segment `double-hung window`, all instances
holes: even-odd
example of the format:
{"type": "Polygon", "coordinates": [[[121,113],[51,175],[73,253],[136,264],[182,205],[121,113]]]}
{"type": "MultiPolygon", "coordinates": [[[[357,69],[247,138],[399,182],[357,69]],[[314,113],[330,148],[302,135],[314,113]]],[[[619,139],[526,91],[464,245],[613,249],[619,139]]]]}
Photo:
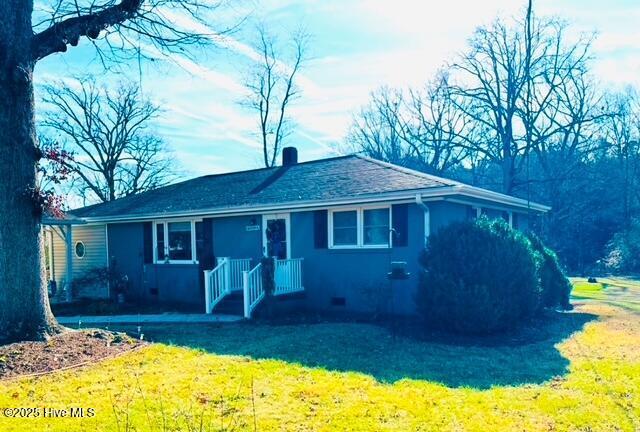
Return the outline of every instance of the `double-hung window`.
{"type": "Polygon", "coordinates": [[[362,207],[353,209],[335,210],[329,212],[329,235],[331,248],[383,248],[390,247],[391,229],[391,214],[389,206],[372,208],[362,207]]]}
{"type": "Polygon", "coordinates": [[[362,209],[363,227],[363,231],[362,244],[365,246],[372,246],[389,247],[390,232],[390,215],[389,208],[380,208],[376,209],[362,209]]]}
{"type": "Polygon", "coordinates": [[[171,221],[155,222],[154,243],[155,263],[197,263],[196,250],[197,241],[196,236],[196,232],[202,232],[198,225],[202,222],[191,220],[182,220],[178,221],[171,221]]]}
{"type": "Polygon", "coordinates": [[[333,245],[342,247],[357,246],[358,244],[358,210],[349,210],[347,211],[337,211],[333,212],[333,245]]]}

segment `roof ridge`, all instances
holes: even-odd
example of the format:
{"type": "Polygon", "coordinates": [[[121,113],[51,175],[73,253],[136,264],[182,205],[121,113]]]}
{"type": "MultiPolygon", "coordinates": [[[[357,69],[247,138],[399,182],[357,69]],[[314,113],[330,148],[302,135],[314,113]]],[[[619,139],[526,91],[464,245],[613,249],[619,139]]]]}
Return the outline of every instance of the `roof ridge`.
{"type": "Polygon", "coordinates": [[[413,169],[404,167],[367,156],[366,155],[354,154],[354,156],[372,163],[374,163],[383,167],[395,170],[402,173],[412,175],[416,177],[421,178],[432,180],[443,184],[449,186],[462,185],[466,184],[454,180],[430,174],[426,173],[413,169]]]}
{"type": "MultiPolygon", "coordinates": [[[[245,170],[235,171],[225,173],[207,174],[189,179],[194,180],[200,178],[204,178],[219,177],[228,175],[239,174],[243,174],[251,172],[255,172],[259,171],[277,169],[282,167],[282,164],[277,166],[249,169],[245,170]]],[[[356,156],[358,156],[353,154],[344,155],[334,156],[326,158],[317,159],[301,162],[292,165],[290,166],[304,165],[327,161],[356,156]]]]}

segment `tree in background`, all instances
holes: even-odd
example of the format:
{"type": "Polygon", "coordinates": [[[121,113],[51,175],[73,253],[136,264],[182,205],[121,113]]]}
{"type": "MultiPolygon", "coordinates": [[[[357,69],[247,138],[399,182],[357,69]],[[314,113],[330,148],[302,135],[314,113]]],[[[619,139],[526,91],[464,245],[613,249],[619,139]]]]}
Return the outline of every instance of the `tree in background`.
{"type": "Polygon", "coordinates": [[[0,318],[0,340],[43,339],[61,330],[52,315],[49,305],[45,280],[43,244],[40,225],[42,213],[38,198],[33,193],[36,188],[36,168],[43,154],[37,143],[34,109],[33,74],[36,62],[51,55],[64,52],[84,38],[92,41],[103,64],[140,55],[140,41],[144,41],[158,51],[188,54],[187,48],[194,48],[211,42],[214,31],[194,32],[192,28],[210,29],[215,16],[217,4],[202,0],[45,0],[34,14],[33,0],[3,0],[0,4],[0,197],[0,318]],[[196,24],[185,29],[171,19],[171,12],[184,14],[196,24]]]}
{"type": "Polygon", "coordinates": [[[611,93],[606,97],[607,111],[612,114],[607,116],[602,123],[601,134],[601,142],[604,155],[610,157],[615,166],[612,175],[616,177],[620,185],[621,201],[623,209],[623,221],[626,229],[631,226],[632,216],[637,213],[640,206],[640,97],[637,91],[632,88],[627,88],[621,92],[611,93]]]}
{"type": "Polygon", "coordinates": [[[142,97],[139,87],[132,84],[121,84],[114,90],[98,86],[92,77],[80,79],[76,86],[60,82],[44,86],[43,103],[49,108],[45,113],[41,126],[54,137],[58,138],[64,143],[63,148],[75,155],[74,159],[65,161],[64,166],[74,175],[69,188],[86,202],[106,202],[124,196],[149,190],[165,185],[176,177],[175,163],[164,141],[153,133],[151,129],[153,120],[159,116],[160,108],[142,97]]]}
{"type": "Polygon", "coordinates": [[[402,139],[402,110],[405,104],[404,97],[401,91],[384,87],[371,94],[371,103],[361,109],[359,113],[355,116],[346,142],[356,151],[361,152],[371,157],[397,164],[407,166],[412,165],[412,150],[402,139]]]}
{"type": "Polygon", "coordinates": [[[348,148],[375,158],[435,174],[442,174],[459,165],[468,155],[467,147],[463,142],[476,136],[472,130],[473,124],[452,103],[447,75],[444,73],[439,75],[422,90],[409,90],[408,96],[402,91],[384,87],[373,93],[370,104],[363,108],[354,119],[347,140],[348,148]]]}
{"type": "Polygon", "coordinates": [[[575,130],[593,118],[583,113],[587,106],[574,98],[583,97],[575,87],[581,84],[581,72],[587,68],[587,64],[590,41],[581,39],[576,42],[569,42],[565,36],[565,27],[560,21],[539,19],[528,10],[525,19],[508,23],[498,19],[488,26],[479,27],[469,41],[470,49],[451,65],[451,73],[455,80],[452,91],[453,103],[474,122],[484,127],[485,139],[476,142],[468,141],[472,150],[479,153],[501,170],[502,180],[501,192],[512,193],[526,182],[523,175],[530,153],[536,148],[562,138],[562,134],[575,130]]]}
{"type": "Polygon", "coordinates": [[[277,165],[277,158],[283,146],[283,142],[291,131],[288,114],[290,103],[299,96],[300,91],[296,84],[299,72],[306,59],[308,41],[309,37],[304,31],[300,30],[293,35],[290,42],[291,53],[289,57],[283,54],[274,37],[267,33],[265,27],[258,27],[258,41],[254,46],[260,57],[259,61],[252,67],[245,82],[245,86],[248,92],[248,97],[242,102],[258,115],[258,134],[263,148],[263,160],[265,167],[271,167],[277,165]]]}
{"type": "MultiPolygon", "coordinates": [[[[499,19],[478,29],[469,40],[469,48],[441,71],[425,92],[385,88],[373,94],[369,105],[356,115],[346,144],[349,148],[378,158],[423,171],[449,176],[461,181],[551,205],[552,211],[535,228],[546,243],[557,252],[564,265],[575,273],[586,273],[600,267],[598,263],[626,235],[620,234],[612,244],[615,233],[629,233],[640,218],[640,106],[636,91],[609,92],[599,86],[590,73],[591,37],[570,38],[568,28],[561,20],[540,18],[535,15],[530,0],[521,17],[510,20],[499,19]],[[420,155],[453,155],[442,159],[420,155]],[[439,160],[450,160],[447,164],[431,163],[439,160]]],[[[633,250],[623,245],[618,250],[633,250]]]]}

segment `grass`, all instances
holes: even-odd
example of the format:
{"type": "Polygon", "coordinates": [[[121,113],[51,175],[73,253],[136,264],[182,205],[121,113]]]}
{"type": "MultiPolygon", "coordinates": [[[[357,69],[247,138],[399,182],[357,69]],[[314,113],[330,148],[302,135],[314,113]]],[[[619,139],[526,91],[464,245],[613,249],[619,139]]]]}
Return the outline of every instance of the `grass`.
{"type": "Polygon", "coordinates": [[[626,278],[598,278],[596,283],[590,283],[584,278],[571,278],[574,285],[572,296],[575,301],[596,301],[600,303],[616,306],[635,312],[640,313],[640,281],[633,280],[626,278]]]}
{"type": "Polygon", "coordinates": [[[533,329],[493,339],[469,340],[433,335],[418,340],[382,327],[366,324],[330,322],[293,325],[235,324],[219,326],[143,327],[145,337],[158,341],[143,350],[79,370],[65,371],[34,379],[24,379],[0,383],[0,407],[95,408],[94,418],[62,418],[8,419],[0,416],[1,431],[118,431],[285,430],[308,431],[335,430],[478,430],[640,431],[640,313],[637,309],[640,287],[636,282],[615,279],[596,286],[576,279],[575,300],[578,305],[573,313],[556,315],[547,325],[538,324],[533,329]]]}

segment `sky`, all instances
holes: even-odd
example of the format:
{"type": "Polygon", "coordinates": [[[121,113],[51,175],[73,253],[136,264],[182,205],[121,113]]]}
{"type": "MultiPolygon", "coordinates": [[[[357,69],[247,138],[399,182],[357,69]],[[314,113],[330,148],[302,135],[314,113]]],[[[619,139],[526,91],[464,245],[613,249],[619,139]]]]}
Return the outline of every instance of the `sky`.
{"type": "MultiPolygon", "coordinates": [[[[243,82],[255,59],[255,52],[251,49],[256,23],[261,23],[282,43],[302,25],[311,36],[308,53],[310,58],[299,76],[300,97],[289,107],[294,129],[285,144],[297,147],[302,161],[338,155],[355,113],[368,102],[371,92],[383,86],[404,88],[423,86],[440,67],[464,50],[468,39],[478,26],[489,23],[498,16],[508,17],[522,13],[526,2],[513,0],[455,0],[437,1],[393,0],[254,0],[242,3],[225,12],[228,22],[236,22],[239,16],[248,17],[241,28],[193,60],[177,55],[171,58],[132,64],[120,74],[105,74],[94,57],[92,48],[86,41],[66,53],[50,56],[39,63],[36,69],[36,93],[41,84],[93,72],[108,86],[125,79],[140,81],[144,94],[162,107],[162,115],[154,124],[154,130],[168,142],[183,178],[261,167],[261,145],[256,135],[257,117],[240,102],[246,97],[243,82]]],[[[539,16],[558,16],[567,22],[572,34],[596,33],[593,49],[593,72],[602,85],[616,88],[630,84],[640,86],[640,0],[536,0],[534,6],[539,16]]]]}

